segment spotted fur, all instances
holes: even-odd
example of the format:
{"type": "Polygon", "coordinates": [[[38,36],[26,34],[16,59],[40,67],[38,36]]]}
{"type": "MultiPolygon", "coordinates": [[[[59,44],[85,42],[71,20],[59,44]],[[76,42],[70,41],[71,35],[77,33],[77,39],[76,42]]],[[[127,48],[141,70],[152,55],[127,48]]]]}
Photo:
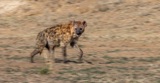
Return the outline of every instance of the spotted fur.
{"type": "Polygon", "coordinates": [[[59,24],[52,27],[46,29],[38,33],[37,38],[36,46],[34,50],[31,54],[31,60],[32,64],[34,61],[33,59],[35,55],[40,54],[41,54],[44,48],[47,48],[49,52],[49,56],[50,60],[53,60],[53,53],[56,47],[62,47],[62,51],[64,59],[64,63],[65,62],[67,61],[66,56],[67,58],[66,48],[69,43],[71,47],[75,47],[74,46],[78,48],[80,52],[79,60],[82,60],[83,52],[79,47],[77,43],[79,38],[81,35],[85,30],[85,28],[87,25],[86,21],[70,21],[69,23],[63,24],[59,24]]]}

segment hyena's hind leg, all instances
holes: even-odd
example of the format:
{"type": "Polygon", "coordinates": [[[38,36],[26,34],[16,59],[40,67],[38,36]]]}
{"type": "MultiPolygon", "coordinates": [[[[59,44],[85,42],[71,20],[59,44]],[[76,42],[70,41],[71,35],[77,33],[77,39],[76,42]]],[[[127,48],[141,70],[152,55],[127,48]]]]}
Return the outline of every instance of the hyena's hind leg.
{"type": "Polygon", "coordinates": [[[49,55],[47,62],[48,65],[49,63],[49,69],[52,69],[54,64],[55,57],[54,56],[55,47],[51,42],[48,46],[48,48],[46,47],[48,49],[49,55]]]}
{"type": "Polygon", "coordinates": [[[44,46],[39,46],[35,48],[33,52],[32,52],[30,56],[31,56],[30,62],[33,63],[34,63],[34,56],[38,54],[41,54],[43,50],[44,46]]]}

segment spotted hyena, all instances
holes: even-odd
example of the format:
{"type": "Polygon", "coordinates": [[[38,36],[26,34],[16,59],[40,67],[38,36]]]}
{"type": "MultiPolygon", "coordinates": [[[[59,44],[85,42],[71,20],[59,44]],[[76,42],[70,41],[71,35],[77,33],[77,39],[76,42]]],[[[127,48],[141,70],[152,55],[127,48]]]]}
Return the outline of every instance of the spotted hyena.
{"type": "Polygon", "coordinates": [[[31,54],[31,60],[32,64],[34,61],[33,59],[35,55],[40,54],[41,54],[44,48],[48,48],[47,49],[49,52],[49,58],[51,62],[54,58],[53,53],[56,47],[61,47],[62,49],[63,56],[64,58],[64,62],[67,62],[67,57],[66,48],[69,43],[71,45],[69,46],[75,47],[73,46],[77,47],[80,52],[79,60],[82,60],[83,52],[79,47],[77,43],[78,40],[81,35],[85,30],[85,28],[87,25],[86,21],[70,21],[69,23],[63,24],[59,24],[52,27],[46,29],[38,33],[37,38],[36,46],[34,50],[31,54]]]}

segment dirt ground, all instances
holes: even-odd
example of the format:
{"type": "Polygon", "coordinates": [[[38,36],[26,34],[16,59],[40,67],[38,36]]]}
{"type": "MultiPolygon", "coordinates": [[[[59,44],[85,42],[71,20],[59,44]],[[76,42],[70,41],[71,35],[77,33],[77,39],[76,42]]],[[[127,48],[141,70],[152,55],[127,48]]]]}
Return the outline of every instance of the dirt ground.
{"type": "Polygon", "coordinates": [[[160,83],[160,16],[160,0],[1,0],[0,3],[0,83],[160,83]],[[56,59],[54,65],[53,70],[49,70],[47,66],[44,61],[43,55],[47,54],[46,49],[42,54],[42,56],[38,55],[34,58],[36,63],[30,63],[30,54],[33,50],[35,45],[37,33],[42,30],[46,28],[50,27],[58,23],[67,22],[71,20],[83,20],[87,21],[88,25],[85,32],[81,37],[79,41],[80,46],[84,52],[84,59],[90,62],[77,63],[78,55],[77,51],[74,48],[68,47],[68,58],[71,62],[64,64],[62,61],[61,49],[56,49],[55,55],[56,59]]]}

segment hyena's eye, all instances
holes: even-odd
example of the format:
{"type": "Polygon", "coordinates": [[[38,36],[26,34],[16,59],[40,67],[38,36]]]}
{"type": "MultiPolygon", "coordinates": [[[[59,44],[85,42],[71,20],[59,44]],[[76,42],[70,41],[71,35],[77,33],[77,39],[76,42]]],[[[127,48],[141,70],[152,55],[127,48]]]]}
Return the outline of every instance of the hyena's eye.
{"type": "Polygon", "coordinates": [[[81,27],[79,30],[83,30],[81,27]]]}

